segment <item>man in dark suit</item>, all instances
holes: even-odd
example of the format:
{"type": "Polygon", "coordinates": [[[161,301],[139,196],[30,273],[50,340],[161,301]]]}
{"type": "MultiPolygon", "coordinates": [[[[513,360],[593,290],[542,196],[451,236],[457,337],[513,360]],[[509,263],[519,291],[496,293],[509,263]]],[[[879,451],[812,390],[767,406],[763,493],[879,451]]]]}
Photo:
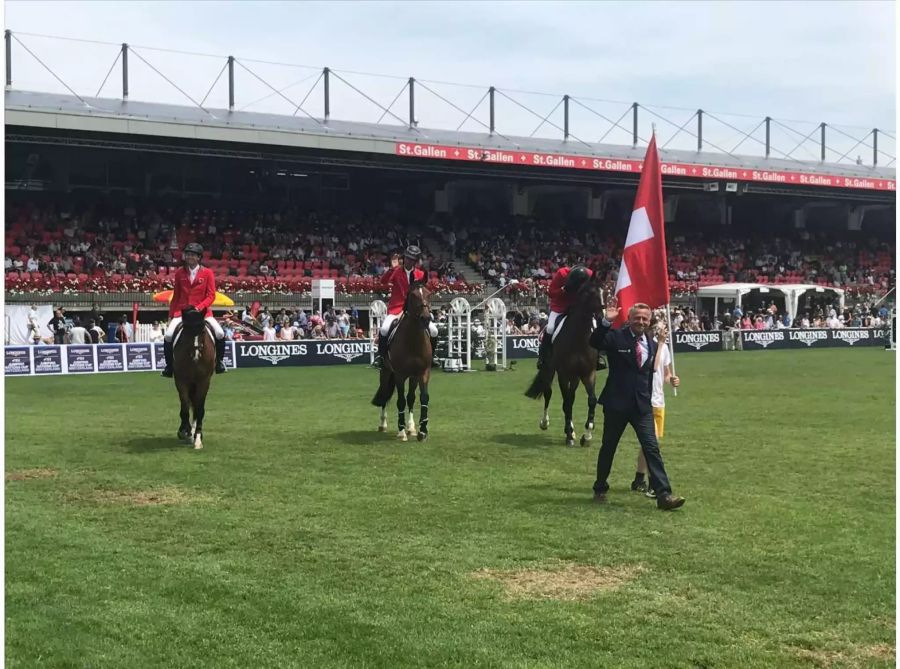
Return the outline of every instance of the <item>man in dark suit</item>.
{"type": "MultiPolygon", "coordinates": [[[[601,448],[598,455],[597,476],[594,486],[594,500],[601,503],[606,501],[606,494],[609,487],[607,480],[610,473],[616,449],[626,426],[630,423],[636,433],[648,465],[650,484],[656,495],[658,509],[671,510],[682,507],[685,498],[673,496],[660,453],[655,431],[651,402],[652,380],[657,344],[646,334],[652,313],[648,305],[638,303],[631,308],[627,324],[619,329],[613,329],[611,323],[619,316],[620,308],[607,306],[604,318],[592,335],[590,341],[592,346],[608,354],[609,376],[598,401],[604,406],[604,425],[601,448]]],[[[678,376],[671,376],[671,382],[676,388],[679,384],[678,376]]]]}

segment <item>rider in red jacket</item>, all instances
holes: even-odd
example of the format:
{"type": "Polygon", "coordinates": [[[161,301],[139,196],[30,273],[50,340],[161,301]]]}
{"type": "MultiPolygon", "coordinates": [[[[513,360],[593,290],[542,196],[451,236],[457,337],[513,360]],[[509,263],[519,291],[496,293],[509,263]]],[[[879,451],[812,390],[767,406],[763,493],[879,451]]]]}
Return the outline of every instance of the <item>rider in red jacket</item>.
{"type": "Polygon", "coordinates": [[[164,350],[166,366],[161,376],[173,377],[173,338],[177,327],[182,321],[183,312],[194,310],[201,312],[206,321],[215,333],[216,347],[216,373],[220,374],[226,371],[223,361],[225,349],[224,331],[212,313],[211,306],[215,298],[216,291],[214,274],[211,269],[201,266],[200,262],[203,252],[202,246],[194,241],[184,246],[183,255],[184,265],[175,272],[174,290],[169,309],[169,323],[165,333],[164,350]]]}
{"type": "Polygon", "coordinates": [[[592,270],[583,266],[577,266],[570,268],[565,266],[558,269],[553,276],[549,287],[550,311],[547,324],[543,332],[539,349],[537,366],[540,370],[549,357],[552,345],[552,340],[558,319],[567,312],[574,302],[575,296],[581,286],[594,275],[592,270]]]}
{"type": "MultiPolygon", "coordinates": [[[[415,282],[426,283],[426,273],[417,266],[421,258],[422,253],[418,246],[410,245],[405,249],[402,265],[398,254],[394,254],[391,259],[391,268],[384,273],[381,278],[381,285],[391,287],[391,293],[387,307],[387,314],[380,327],[376,363],[381,361],[385,353],[389,333],[393,324],[402,314],[411,283],[415,282]]],[[[435,349],[435,339],[438,333],[437,327],[433,321],[429,323],[429,334],[432,339],[432,348],[433,354],[435,349]]]]}

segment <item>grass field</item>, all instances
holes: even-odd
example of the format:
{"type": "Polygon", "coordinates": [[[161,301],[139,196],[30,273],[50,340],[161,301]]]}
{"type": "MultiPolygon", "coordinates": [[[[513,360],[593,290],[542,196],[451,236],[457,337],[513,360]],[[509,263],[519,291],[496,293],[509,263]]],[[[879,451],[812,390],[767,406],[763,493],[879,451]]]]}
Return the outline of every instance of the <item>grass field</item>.
{"type": "MultiPolygon", "coordinates": [[[[521,396],[534,369],[529,361],[513,373],[436,374],[432,383],[430,440],[404,444],[376,431],[378,411],[369,405],[377,374],[361,367],[239,370],[215,379],[208,404],[203,452],[176,443],[177,399],[171,383],[148,373],[6,380],[6,667],[554,667],[727,668],[894,666],[895,592],[894,357],[880,349],[752,352],[678,356],[683,391],[669,402],[663,453],[675,491],[689,500],[680,512],[659,513],[651,500],[629,491],[637,442],[629,430],[619,448],[606,507],[590,503],[600,429],[591,448],[565,449],[557,396],[549,433],[537,430],[540,405],[521,396]]],[[[584,400],[579,395],[575,422],[584,421],[584,400]]]]}

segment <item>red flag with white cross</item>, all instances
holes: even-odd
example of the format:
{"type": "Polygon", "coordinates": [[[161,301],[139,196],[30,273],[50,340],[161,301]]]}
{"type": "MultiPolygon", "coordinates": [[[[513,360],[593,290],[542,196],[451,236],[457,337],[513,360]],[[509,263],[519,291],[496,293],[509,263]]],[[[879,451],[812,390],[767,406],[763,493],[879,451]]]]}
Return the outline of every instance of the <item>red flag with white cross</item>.
{"type": "Polygon", "coordinates": [[[615,291],[618,303],[621,310],[615,326],[622,325],[626,320],[629,309],[636,303],[646,303],[653,309],[669,304],[669,293],[660,161],[654,134],[647,149],[624,249],[615,291]]]}

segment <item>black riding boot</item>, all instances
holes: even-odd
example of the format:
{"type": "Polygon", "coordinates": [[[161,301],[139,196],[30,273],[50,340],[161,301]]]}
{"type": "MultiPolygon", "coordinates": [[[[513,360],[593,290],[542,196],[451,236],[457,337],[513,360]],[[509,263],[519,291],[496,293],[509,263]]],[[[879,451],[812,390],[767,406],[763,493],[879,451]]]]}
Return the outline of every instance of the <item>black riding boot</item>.
{"type": "Polygon", "coordinates": [[[372,366],[380,369],[383,366],[386,346],[388,338],[389,337],[379,334],[377,349],[375,358],[372,366]]]}
{"type": "Polygon", "coordinates": [[[437,366],[437,353],[438,337],[430,337],[430,341],[432,350],[432,361],[431,366],[433,367],[437,366]]]}
{"type": "Polygon", "coordinates": [[[225,373],[227,370],[223,362],[224,358],[226,342],[224,338],[222,339],[216,339],[216,364],[215,373],[218,374],[225,373]]]}
{"type": "Polygon", "coordinates": [[[164,350],[165,368],[161,374],[162,377],[171,378],[173,377],[173,345],[171,341],[164,341],[164,350]]]}
{"type": "Polygon", "coordinates": [[[537,369],[541,369],[545,365],[551,354],[552,348],[552,335],[546,332],[542,336],[538,352],[537,369]]]}

